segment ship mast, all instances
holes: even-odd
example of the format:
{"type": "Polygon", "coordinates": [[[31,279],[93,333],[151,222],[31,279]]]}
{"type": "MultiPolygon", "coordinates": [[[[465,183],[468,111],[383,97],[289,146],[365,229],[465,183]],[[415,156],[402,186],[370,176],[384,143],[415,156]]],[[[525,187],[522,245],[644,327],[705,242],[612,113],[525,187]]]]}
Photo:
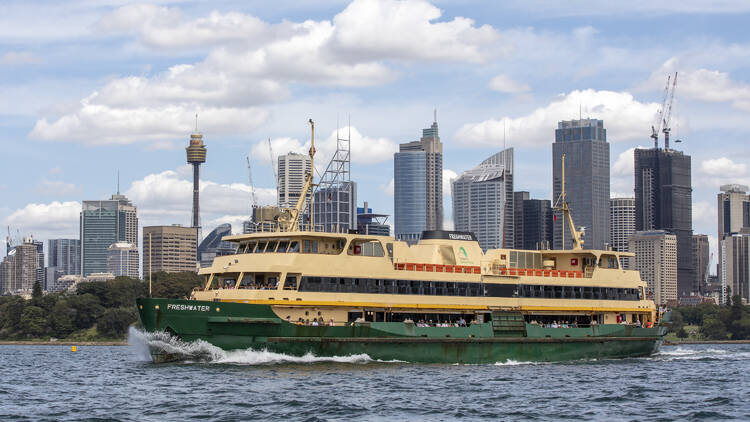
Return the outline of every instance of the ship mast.
{"type": "MultiPolygon", "coordinates": [[[[313,179],[313,174],[315,170],[314,163],[315,148],[314,145],[314,123],[311,118],[309,121],[311,128],[311,146],[309,150],[309,155],[311,163],[311,167],[310,172],[306,174],[305,182],[296,205],[294,208],[284,208],[278,218],[278,231],[285,231],[292,232],[299,231],[299,217],[303,210],[305,205],[307,194],[312,188],[314,186],[313,179]]],[[[311,211],[311,221],[312,219],[312,209],[311,211]]]]}
{"type": "MultiPolygon", "coordinates": [[[[581,232],[576,229],[575,225],[566,200],[565,177],[565,154],[562,155],[561,192],[555,204],[555,209],[563,212],[565,220],[566,219],[571,233],[574,250],[581,250],[584,242],[581,238],[581,232]]],[[[564,241],[564,221],[563,224],[563,240],[562,244],[564,249],[565,242],[564,241]]]]}

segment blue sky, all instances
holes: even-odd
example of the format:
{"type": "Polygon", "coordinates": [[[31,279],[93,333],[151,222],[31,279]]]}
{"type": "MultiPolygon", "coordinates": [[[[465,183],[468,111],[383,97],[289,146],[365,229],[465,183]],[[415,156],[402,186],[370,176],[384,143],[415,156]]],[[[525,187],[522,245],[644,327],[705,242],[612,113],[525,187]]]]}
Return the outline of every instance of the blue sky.
{"type": "MultiPolygon", "coordinates": [[[[209,157],[202,169],[202,220],[205,231],[224,221],[238,225],[251,207],[246,156],[250,155],[258,200],[269,204],[274,198],[274,183],[265,139],[271,138],[275,154],[306,150],[309,117],[316,121],[320,166],[330,157],[334,132],[351,118],[353,158],[352,177],[359,183],[359,202],[367,200],[377,212],[392,213],[392,155],[398,143],[418,139],[436,107],[445,154],[444,164],[446,180],[502,149],[504,125],[507,145],[515,148],[515,187],[542,199],[551,197],[551,146],[557,121],[579,116],[604,119],[612,149],[612,196],[632,196],[632,147],[652,145],[648,136],[668,73],[679,72],[673,113],[672,138],[683,140],[681,148],[692,157],[694,232],[709,234],[715,250],[716,196],[720,183],[750,183],[748,136],[750,129],[750,33],[746,29],[750,4],[740,1],[589,2],[515,1],[500,2],[371,0],[306,2],[193,1],[144,3],[79,0],[66,2],[5,0],[0,6],[0,141],[3,153],[0,168],[0,223],[40,239],[77,236],[80,200],[106,198],[114,192],[117,169],[121,175],[121,190],[135,202],[143,225],[189,223],[190,179],[184,151],[197,111],[209,157]]],[[[450,195],[446,189],[445,208],[450,226],[450,195]]]]}

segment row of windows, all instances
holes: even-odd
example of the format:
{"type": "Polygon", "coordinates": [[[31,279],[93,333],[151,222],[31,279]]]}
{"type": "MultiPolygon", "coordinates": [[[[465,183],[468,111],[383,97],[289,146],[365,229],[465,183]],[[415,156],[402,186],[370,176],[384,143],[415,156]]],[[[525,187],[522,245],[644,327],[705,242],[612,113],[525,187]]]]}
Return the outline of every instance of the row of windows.
{"type": "Polygon", "coordinates": [[[476,297],[515,297],[538,298],[581,299],[612,300],[641,300],[640,289],[596,287],[507,284],[453,282],[414,280],[373,279],[365,278],[321,277],[303,276],[298,291],[320,292],[395,294],[476,297]]]}

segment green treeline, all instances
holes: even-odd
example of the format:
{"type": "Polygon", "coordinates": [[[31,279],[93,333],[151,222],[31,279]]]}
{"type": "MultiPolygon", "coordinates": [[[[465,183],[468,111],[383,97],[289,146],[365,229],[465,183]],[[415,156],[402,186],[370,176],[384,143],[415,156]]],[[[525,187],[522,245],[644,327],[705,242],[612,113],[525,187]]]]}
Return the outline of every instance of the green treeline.
{"type": "MultiPolygon", "coordinates": [[[[80,341],[119,340],[124,338],[130,325],[139,321],[135,305],[135,298],[148,296],[148,282],[126,277],[118,277],[113,280],[105,282],[88,282],[78,284],[75,292],[55,293],[43,295],[37,282],[34,287],[31,299],[26,300],[19,296],[0,296],[0,340],[46,339],[50,338],[65,339],[80,341]]],[[[189,296],[192,289],[200,284],[200,279],[197,274],[189,272],[177,273],[167,273],[159,272],[152,275],[152,293],[153,297],[174,298],[183,298],[189,296]]]]}
{"type": "Polygon", "coordinates": [[[743,305],[740,296],[733,296],[730,306],[722,306],[706,303],[693,307],[678,307],[673,309],[671,330],[680,338],[686,338],[691,335],[684,329],[686,325],[699,326],[697,337],[709,340],[745,340],[750,339],[750,306],[743,305]]]}

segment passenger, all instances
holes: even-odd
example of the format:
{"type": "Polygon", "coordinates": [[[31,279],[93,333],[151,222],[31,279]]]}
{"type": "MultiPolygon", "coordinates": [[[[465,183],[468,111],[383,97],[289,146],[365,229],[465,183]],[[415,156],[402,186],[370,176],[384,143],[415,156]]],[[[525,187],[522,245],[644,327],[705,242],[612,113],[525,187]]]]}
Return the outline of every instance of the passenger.
{"type": "Polygon", "coordinates": [[[310,319],[308,318],[307,320],[306,318],[305,325],[310,325],[310,319]]]}
{"type": "Polygon", "coordinates": [[[301,318],[298,318],[297,324],[300,325],[304,325],[304,321],[303,318],[299,317],[301,318]]]}
{"type": "Polygon", "coordinates": [[[317,326],[319,325],[317,317],[315,318],[314,318],[311,324],[313,326],[317,326]]]}
{"type": "Polygon", "coordinates": [[[328,325],[331,326],[335,326],[334,320],[335,319],[331,318],[328,325]]]}

